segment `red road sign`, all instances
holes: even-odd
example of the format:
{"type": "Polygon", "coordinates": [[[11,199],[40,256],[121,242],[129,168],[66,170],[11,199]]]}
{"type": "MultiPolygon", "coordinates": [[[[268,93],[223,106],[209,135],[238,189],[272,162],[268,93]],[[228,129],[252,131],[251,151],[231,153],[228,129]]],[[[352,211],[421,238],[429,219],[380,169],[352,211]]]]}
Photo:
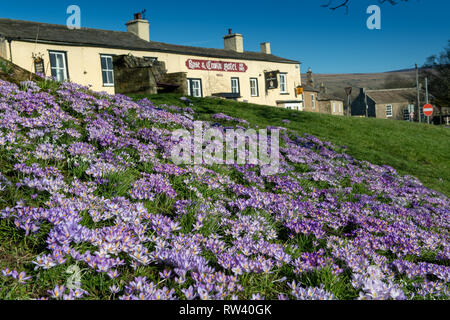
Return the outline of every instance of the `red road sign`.
{"type": "Polygon", "coordinates": [[[434,109],[433,111],[433,106],[430,104],[426,104],[423,109],[423,111],[425,115],[426,116],[430,117],[433,113],[434,109]]]}

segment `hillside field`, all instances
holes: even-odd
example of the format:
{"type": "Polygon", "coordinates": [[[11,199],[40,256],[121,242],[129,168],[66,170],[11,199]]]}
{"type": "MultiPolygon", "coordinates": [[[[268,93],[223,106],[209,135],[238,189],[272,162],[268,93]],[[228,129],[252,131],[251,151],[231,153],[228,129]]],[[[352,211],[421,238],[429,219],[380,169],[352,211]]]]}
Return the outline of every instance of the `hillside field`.
{"type": "MultiPolygon", "coordinates": [[[[351,100],[355,99],[359,93],[359,88],[374,89],[397,88],[408,88],[415,87],[416,79],[416,75],[415,70],[411,69],[412,70],[403,70],[388,72],[373,73],[337,74],[314,74],[313,76],[315,83],[317,89],[323,82],[327,89],[327,93],[344,99],[346,105],[347,98],[345,92],[345,87],[353,87],[353,91],[351,96],[351,100]]],[[[307,74],[301,74],[304,82],[307,78],[307,74]]]]}

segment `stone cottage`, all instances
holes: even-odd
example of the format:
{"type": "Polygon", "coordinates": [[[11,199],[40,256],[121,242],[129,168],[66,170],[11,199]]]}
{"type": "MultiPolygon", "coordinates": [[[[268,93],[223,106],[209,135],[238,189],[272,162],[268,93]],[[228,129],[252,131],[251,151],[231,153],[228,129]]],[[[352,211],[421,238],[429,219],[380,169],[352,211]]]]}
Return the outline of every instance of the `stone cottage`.
{"type": "Polygon", "coordinates": [[[306,82],[302,85],[303,89],[303,111],[311,112],[315,112],[334,115],[344,115],[344,100],[340,98],[327,94],[327,90],[324,84],[322,82],[317,90],[316,88],[311,68],[309,69],[306,76],[306,82]]]}
{"type": "MultiPolygon", "coordinates": [[[[358,96],[354,100],[351,105],[352,116],[365,116],[386,119],[404,120],[409,121],[413,119],[411,117],[414,112],[414,118],[417,119],[417,92],[416,88],[385,89],[377,90],[368,90],[361,88],[358,96]]],[[[425,95],[421,91],[420,100],[425,102],[425,95]]],[[[424,121],[423,109],[421,106],[420,110],[422,118],[424,121]]]]}

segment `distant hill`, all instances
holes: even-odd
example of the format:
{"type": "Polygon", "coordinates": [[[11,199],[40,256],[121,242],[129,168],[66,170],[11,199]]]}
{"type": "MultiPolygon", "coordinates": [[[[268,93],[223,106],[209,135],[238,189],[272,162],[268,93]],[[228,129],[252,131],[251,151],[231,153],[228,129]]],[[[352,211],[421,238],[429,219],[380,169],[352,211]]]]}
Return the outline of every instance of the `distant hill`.
{"type": "MultiPolygon", "coordinates": [[[[341,74],[312,74],[317,88],[318,88],[323,81],[327,89],[327,93],[343,98],[346,97],[344,89],[350,86],[354,88],[352,95],[353,99],[359,92],[359,88],[376,89],[391,88],[414,87],[416,79],[415,69],[405,69],[407,70],[402,70],[379,73],[363,73],[341,74]]],[[[302,82],[305,83],[307,78],[306,74],[302,74],[302,82]]]]}

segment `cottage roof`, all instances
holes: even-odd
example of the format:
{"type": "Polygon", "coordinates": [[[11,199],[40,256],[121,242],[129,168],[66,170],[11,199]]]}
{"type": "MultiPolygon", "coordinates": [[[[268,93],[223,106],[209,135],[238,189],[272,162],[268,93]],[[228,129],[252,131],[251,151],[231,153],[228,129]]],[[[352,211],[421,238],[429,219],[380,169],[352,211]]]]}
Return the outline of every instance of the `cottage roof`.
{"type": "Polygon", "coordinates": [[[33,42],[57,44],[62,44],[74,46],[85,46],[144,51],[153,52],[161,52],[219,58],[265,61],[292,64],[297,64],[300,62],[287,59],[270,54],[246,51],[242,53],[236,52],[231,50],[185,46],[152,41],[148,42],[129,32],[125,32],[85,28],[71,30],[64,25],[60,25],[0,18],[0,36],[14,40],[33,42]]]}
{"type": "Polygon", "coordinates": [[[303,84],[302,86],[304,91],[309,92],[319,92],[319,90],[314,88],[311,86],[303,84]]]}
{"type": "Polygon", "coordinates": [[[334,96],[324,93],[319,93],[318,96],[317,100],[322,101],[344,101],[344,99],[334,96]]]}
{"type": "Polygon", "coordinates": [[[398,89],[393,89],[371,90],[365,90],[368,97],[375,101],[375,103],[380,104],[399,103],[415,101],[417,98],[417,92],[416,88],[402,88],[398,89]]]}

